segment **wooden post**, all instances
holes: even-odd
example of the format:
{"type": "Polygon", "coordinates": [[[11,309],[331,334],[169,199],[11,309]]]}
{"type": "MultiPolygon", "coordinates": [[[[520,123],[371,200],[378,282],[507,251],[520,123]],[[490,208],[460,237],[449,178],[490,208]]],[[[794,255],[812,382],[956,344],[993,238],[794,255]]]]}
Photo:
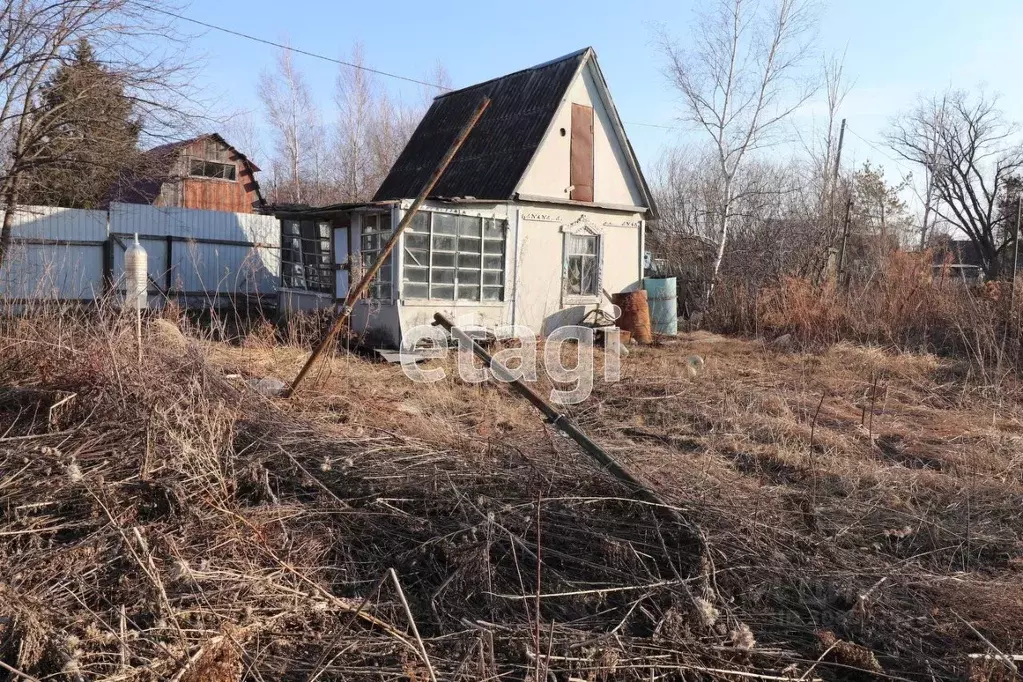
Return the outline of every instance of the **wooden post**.
{"type": "Polygon", "coordinates": [[[831,190],[830,192],[831,226],[834,230],[836,217],[835,212],[835,197],[838,183],[840,168],[841,158],[847,121],[843,118],[841,122],[840,134],[837,149],[835,163],[833,169],[831,190]]]}
{"type": "Polygon", "coordinates": [[[168,303],[173,284],[173,237],[167,234],[166,239],[165,268],[165,285],[168,303]]]}
{"type": "Polygon", "coordinates": [[[840,251],[839,255],[838,272],[839,284],[842,285],[842,278],[844,271],[847,245],[853,199],[850,197],[847,203],[840,251]]]}
{"type": "Polygon", "coordinates": [[[412,221],[417,212],[446,170],[448,166],[479,120],[490,103],[490,98],[484,97],[472,114],[430,177],[373,263],[356,286],[350,288],[340,312],[325,337],[315,349],[284,395],[287,399],[292,396],[317,360],[332,343],[351,314],[355,303],[362,295],[396,245],[403,231],[412,221]]]}

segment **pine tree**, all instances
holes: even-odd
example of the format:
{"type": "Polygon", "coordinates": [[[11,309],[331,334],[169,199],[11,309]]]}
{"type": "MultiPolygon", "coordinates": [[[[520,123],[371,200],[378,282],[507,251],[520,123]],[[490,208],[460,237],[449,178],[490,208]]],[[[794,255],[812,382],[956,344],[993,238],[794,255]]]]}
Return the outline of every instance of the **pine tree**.
{"type": "Polygon", "coordinates": [[[121,173],[130,168],[137,154],[141,123],[120,79],[105,69],[86,40],[81,40],[68,61],[57,69],[42,90],[31,116],[38,120],[48,117],[45,127],[50,133],[34,145],[30,155],[31,165],[26,177],[23,202],[28,204],[60,206],[74,208],[95,208],[104,205],[111,188],[121,173]]]}

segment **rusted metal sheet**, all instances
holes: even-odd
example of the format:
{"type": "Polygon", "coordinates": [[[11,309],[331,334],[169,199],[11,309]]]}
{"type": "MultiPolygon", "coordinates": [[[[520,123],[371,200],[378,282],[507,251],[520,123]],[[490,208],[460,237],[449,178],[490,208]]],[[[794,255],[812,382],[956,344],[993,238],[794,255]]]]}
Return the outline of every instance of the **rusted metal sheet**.
{"type": "Polygon", "coordinates": [[[570,198],[576,201],[593,202],[594,166],[593,143],[593,107],[572,103],[570,154],[570,183],[573,187],[570,198]]]}
{"type": "Polygon", "coordinates": [[[488,96],[492,103],[431,193],[431,197],[473,197],[477,199],[509,200],[545,134],[587,50],[581,50],[554,61],[437,97],[374,197],[374,202],[415,197],[472,114],[481,97],[488,96]]]}

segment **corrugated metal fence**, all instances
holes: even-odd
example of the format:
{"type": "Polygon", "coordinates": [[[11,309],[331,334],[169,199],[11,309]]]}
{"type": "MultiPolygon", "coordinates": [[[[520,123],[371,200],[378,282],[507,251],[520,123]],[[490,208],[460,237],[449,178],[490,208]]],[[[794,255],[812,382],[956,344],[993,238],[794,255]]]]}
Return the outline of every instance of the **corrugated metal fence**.
{"type": "Polygon", "coordinates": [[[123,289],[124,251],[136,233],[148,254],[151,300],[155,306],[166,300],[211,302],[217,297],[275,297],[280,277],[280,233],[278,220],[272,216],[113,203],[108,211],[83,210],[48,207],[23,207],[16,212],[12,249],[0,270],[0,297],[10,300],[93,300],[112,288],[123,289]]]}

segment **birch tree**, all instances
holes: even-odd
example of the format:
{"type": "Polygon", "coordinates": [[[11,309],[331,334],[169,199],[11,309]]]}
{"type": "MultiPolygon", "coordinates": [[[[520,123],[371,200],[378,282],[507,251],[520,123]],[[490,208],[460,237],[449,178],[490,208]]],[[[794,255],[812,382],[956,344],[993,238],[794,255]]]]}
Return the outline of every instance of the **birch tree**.
{"type": "Polygon", "coordinates": [[[271,162],[271,173],[276,184],[274,202],[314,203],[318,201],[325,179],[324,132],[318,109],[303,75],[294,64],[291,51],[283,48],[277,55],[275,69],[261,72],[258,84],[258,95],[264,109],[267,121],[273,133],[274,156],[271,162]]]}
{"type": "MultiPolygon", "coordinates": [[[[752,153],[776,141],[777,125],[813,95],[814,84],[802,76],[802,66],[807,56],[816,15],[814,6],[807,0],[715,0],[709,12],[699,16],[692,35],[683,47],[662,30],[659,45],[666,61],[666,74],[682,100],[682,120],[693,124],[711,139],[716,157],[720,202],[717,215],[717,247],[711,275],[716,280],[727,248],[735,198],[735,180],[752,153]]],[[[714,286],[713,280],[707,294],[709,300],[714,286]]]]}
{"type": "Polygon", "coordinates": [[[377,115],[375,103],[377,87],[370,74],[362,68],[365,61],[362,45],[357,43],[353,49],[350,60],[356,66],[341,66],[336,79],[335,102],[338,112],[336,150],[336,157],[339,164],[338,180],[342,201],[353,202],[368,199],[371,153],[369,138],[377,115]]]}

